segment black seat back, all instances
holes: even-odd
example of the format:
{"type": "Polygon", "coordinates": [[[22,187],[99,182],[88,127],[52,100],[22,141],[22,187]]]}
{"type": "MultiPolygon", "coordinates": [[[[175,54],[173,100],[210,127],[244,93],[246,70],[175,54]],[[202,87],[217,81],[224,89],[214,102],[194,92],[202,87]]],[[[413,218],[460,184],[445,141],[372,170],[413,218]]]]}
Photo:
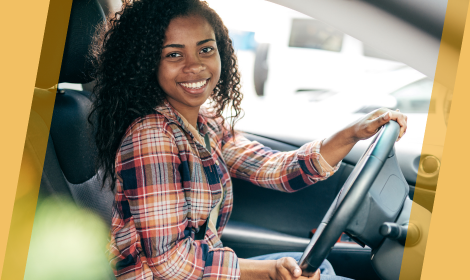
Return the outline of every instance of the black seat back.
{"type": "MultiPolygon", "coordinates": [[[[114,195],[106,186],[103,188],[95,166],[96,148],[93,137],[93,128],[89,125],[87,120],[92,104],[90,92],[66,89],[62,89],[57,92],[51,125],[50,132],[40,190],[40,196],[61,195],[70,197],[77,205],[85,207],[102,217],[107,225],[111,226],[111,211],[114,195]]],[[[78,83],[87,83],[91,81],[89,73],[91,66],[88,57],[88,49],[96,26],[106,19],[99,3],[95,0],[74,0],[72,7],[61,69],[59,82],[78,83]]]]}

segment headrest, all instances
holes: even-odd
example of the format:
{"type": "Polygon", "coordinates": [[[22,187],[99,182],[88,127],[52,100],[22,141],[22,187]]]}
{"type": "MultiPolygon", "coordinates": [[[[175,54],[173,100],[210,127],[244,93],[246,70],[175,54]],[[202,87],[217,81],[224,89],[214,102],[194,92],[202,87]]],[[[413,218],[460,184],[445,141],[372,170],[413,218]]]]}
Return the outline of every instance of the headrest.
{"type": "Polygon", "coordinates": [[[89,74],[92,68],[91,64],[88,57],[88,52],[96,27],[104,21],[105,21],[105,16],[99,3],[95,0],[74,0],[72,5],[65,45],[60,73],[59,82],[78,83],[87,83],[93,80],[92,79],[89,74]]]}

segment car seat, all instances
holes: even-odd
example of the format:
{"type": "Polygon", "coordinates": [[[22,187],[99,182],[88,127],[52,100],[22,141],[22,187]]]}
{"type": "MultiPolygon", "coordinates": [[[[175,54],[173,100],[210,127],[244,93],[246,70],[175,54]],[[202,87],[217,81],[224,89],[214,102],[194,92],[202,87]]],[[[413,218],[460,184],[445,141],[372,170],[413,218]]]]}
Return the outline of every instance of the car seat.
{"type": "MultiPolygon", "coordinates": [[[[107,187],[103,188],[95,167],[95,161],[97,150],[94,142],[92,126],[88,122],[88,115],[92,106],[91,92],[67,89],[58,89],[56,97],[40,188],[40,197],[56,196],[61,197],[68,197],[78,205],[89,209],[103,218],[107,225],[111,226],[111,210],[115,194],[107,187]]],[[[101,7],[96,0],[74,0],[72,6],[61,68],[59,83],[87,83],[93,80],[89,75],[91,64],[87,57],[88,51],[96,26],[105,20],[105,16],[101,7]]]]}

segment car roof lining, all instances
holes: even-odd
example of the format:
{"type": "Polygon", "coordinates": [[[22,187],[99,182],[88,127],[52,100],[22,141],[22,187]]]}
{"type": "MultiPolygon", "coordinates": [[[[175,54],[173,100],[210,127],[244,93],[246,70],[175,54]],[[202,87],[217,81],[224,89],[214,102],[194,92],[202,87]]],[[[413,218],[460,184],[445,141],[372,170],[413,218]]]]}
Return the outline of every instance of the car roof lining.
{"type": "MultiPolygon", "coordinates": [[[[439,10],[439,16],[435,16],[436,12],[432,12],[422,17],[428,22],[433,20],[432,31],[421,29],[421,25],[405,20],[420,11],[415,8],[406,13],[394,14],[405,6],[398,0],[393,9],[385,11],[385,7],[378,4],[373,5],[365,1],[323,0],[312,1],[292,0],[269,0],[269,1],[298,11],[324,22],[361,41],[365,44],[386,54],[392,58],[402,62],[434,79],[440,44],[440,37],[436,35],[436,31],[443,22],[442,12],[445,16],[445,6],[440,2],[433,10],[439,10]]],[[[409,0],[418,6],[425,1],[418,0],[409,0]]]]}
{"type": "Polygon", "coordinates": [[[366,2],[390,13],[413,25],[439,39],[440,39],[442,34],[446,12],[447,0],[363,0],[366,2]]]}

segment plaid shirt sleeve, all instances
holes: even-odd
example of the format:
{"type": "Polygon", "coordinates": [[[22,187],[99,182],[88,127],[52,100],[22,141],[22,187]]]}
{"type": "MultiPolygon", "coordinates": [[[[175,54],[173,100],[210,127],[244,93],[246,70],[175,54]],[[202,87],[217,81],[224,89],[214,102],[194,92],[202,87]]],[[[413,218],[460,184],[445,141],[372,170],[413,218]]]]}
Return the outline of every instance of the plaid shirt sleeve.
{"type": "Polygon", "coordinates": [[[256,141],[250,141],[238,132],[234,136],[228,131],[223,139],[223,144],[222,153],[232,177],[246,180],[256,185],[281,191],[288,192],[293,192],[302,189],[319,181],[327,179],[339,169],[341,162],[333,167],[329,166],[320,154],[321,145],[323,140],[316,141],[305,144],[296,151],[286,152],[280,152],[264,146],[256,141]]]}
{"type": "Polygon", "coordinates": [[[117,191],[113,213],[113,218],[111,232],[111,239],[108,247],[111,263],[118,279],[238,279],[240,275],[237,256],[230,248],[214,248],[206,239],[194,241],[191,237],[191,231],[188,227],[188,205],[182,185],[179,170],[181,162],[175,140],[169,133],[161,130],[147,128],[136,132],[125,138],[117,155],[116,166],[116,172],[118,176],[117,191]]]}

